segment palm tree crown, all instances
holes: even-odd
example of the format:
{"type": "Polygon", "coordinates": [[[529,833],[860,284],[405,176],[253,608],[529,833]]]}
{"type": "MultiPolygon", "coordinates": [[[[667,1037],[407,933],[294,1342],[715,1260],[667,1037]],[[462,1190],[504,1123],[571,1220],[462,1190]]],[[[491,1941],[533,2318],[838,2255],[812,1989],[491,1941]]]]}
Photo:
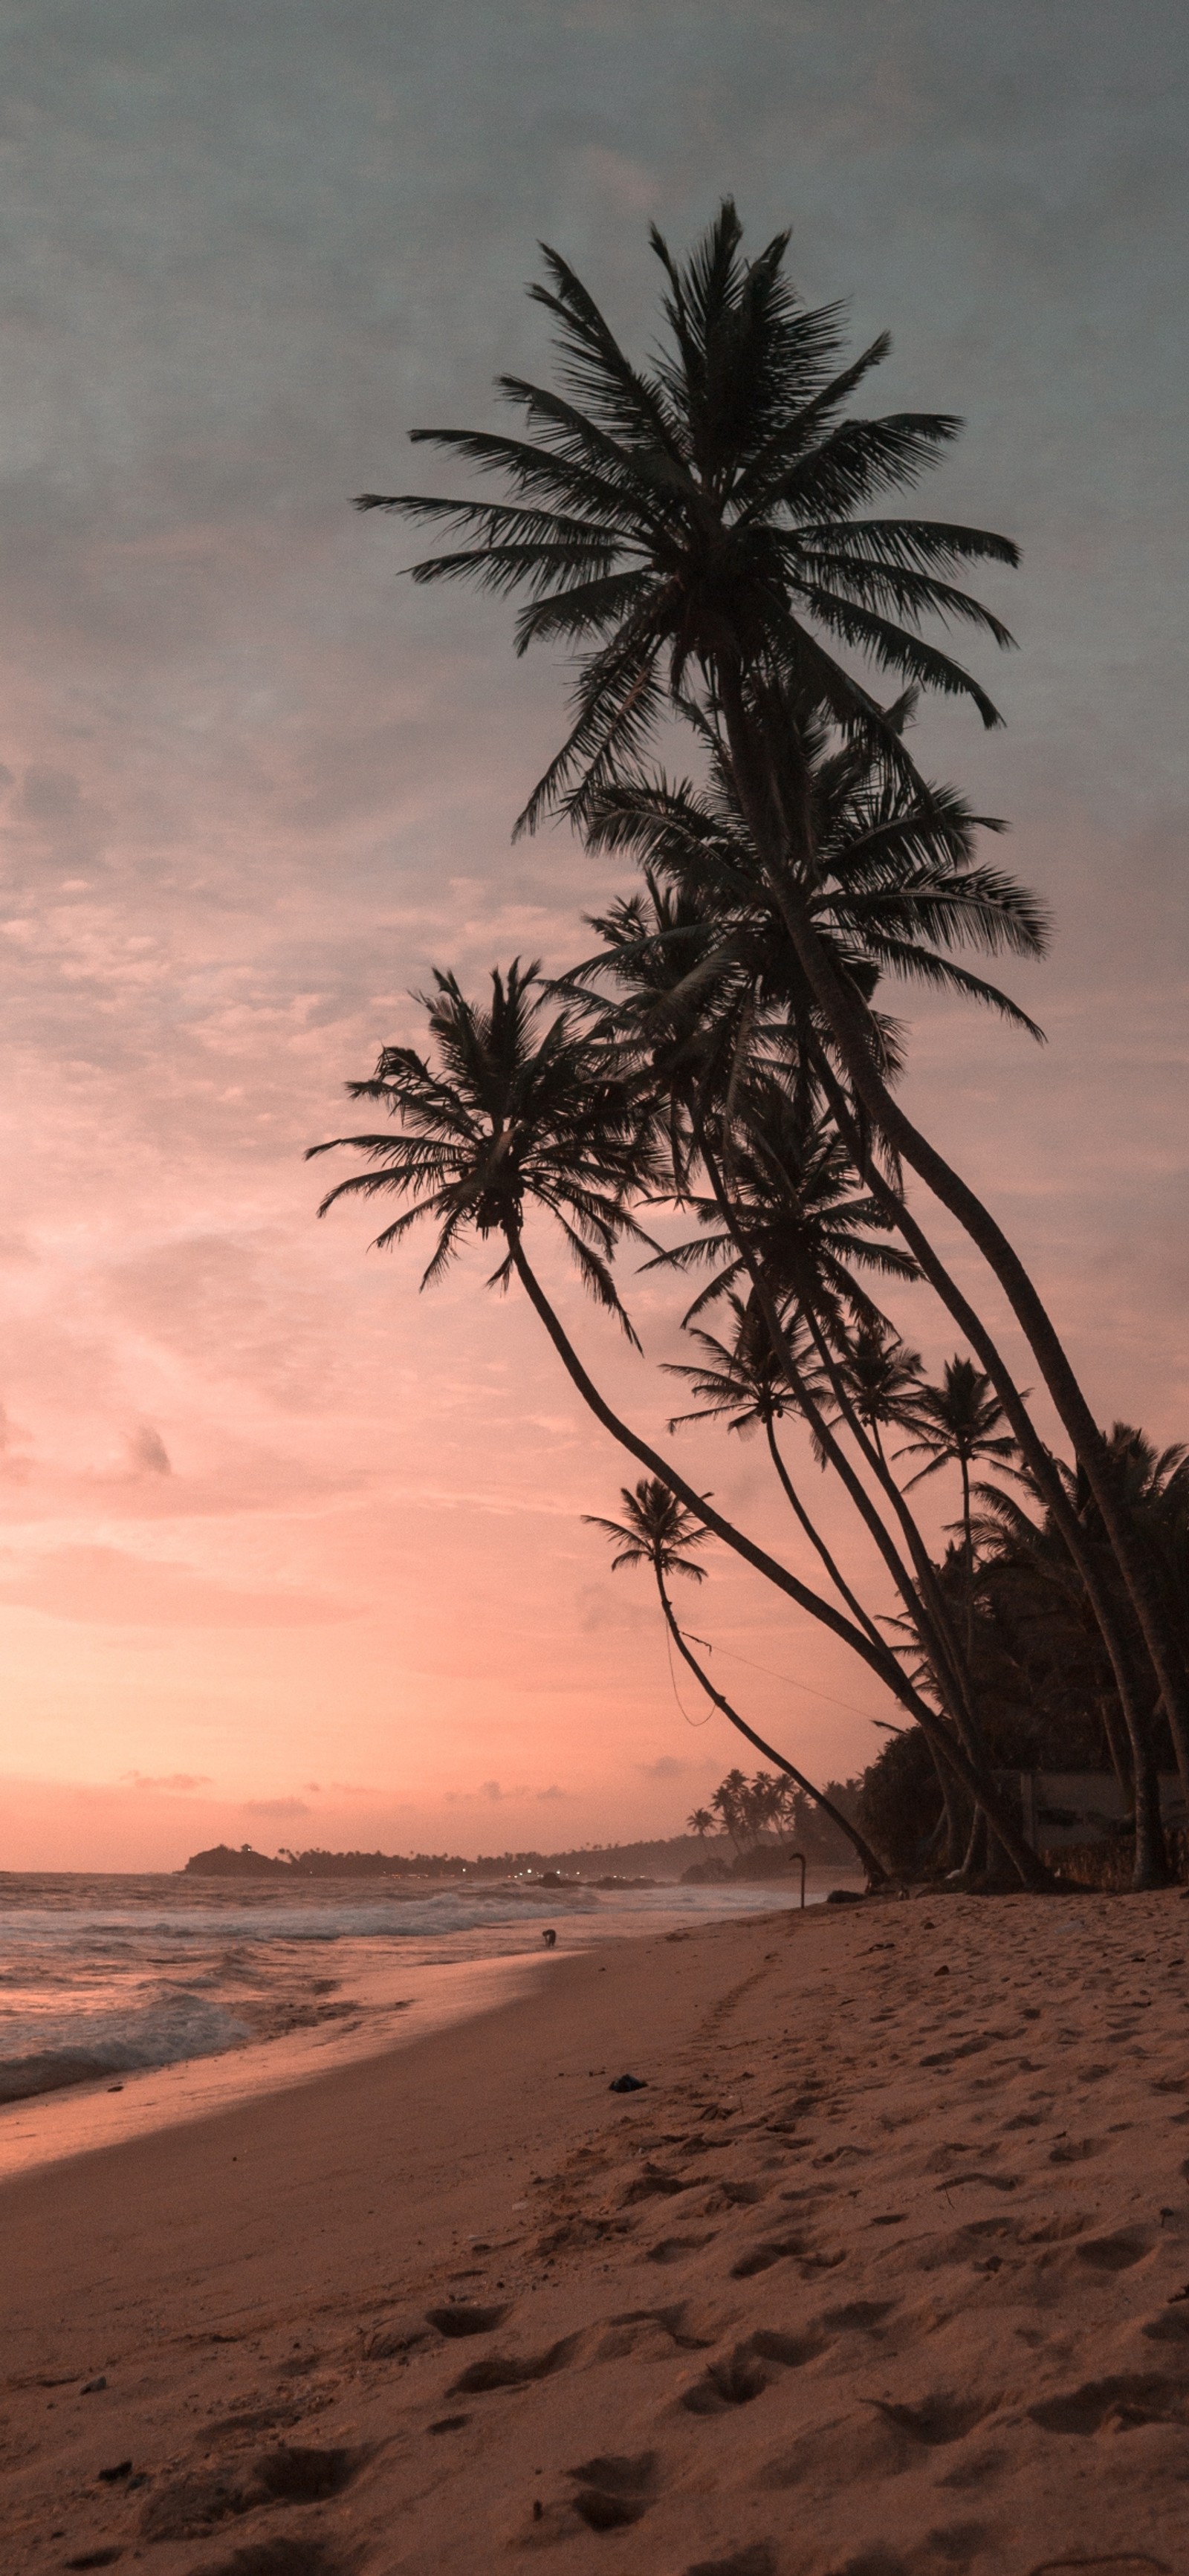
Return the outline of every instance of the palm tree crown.
{"type": "Polygon", "coordinates": [[[712,1139],[726,1168],[738,1232],[727,1230],[718,1198],[687,1193],[704,1234],[657,1256],[647,1266],[712,1267],[714,1275],[688,1311],[687,1322],[742,1281],[748,1265],[738,1245],[743,1238],[779,1301],[831,1317],[839,1308],[856,1315],[877,1312],[857,1273],[908,1281],[917,1275],[913,1258],[888,1239],[887,1221],[874,1199],[858,1183],[846,1149],[829,1117],[804,1117],[801,1104],[773,1078],[748,1082],[737,1104],[737,1133],[712,1139]]]}
{"type": "Polygon", "coordinates": [[[919,633],[923,617],[966,623],[1004,645],[1012,639],[995,615],[945,576],[968,562],[1016,563],[1018,550],[1002,536],[940,521],[863,515],[883,494],[911,487],[961,430],[953,415],[908,412],[862,419],[848,415],[850,398],[891,347],[886,333],[846,364],[842,308],[806,306],[785,272],[786,232],[748,260],[735,207],[727,200],[683,267],[654,228],[651,242],[665,272],[668,343],[650,369],[633,366],[587,288],[557,251],[544,249],[547,282],[529,290],[554,320],[559,357],[557,389],[504,375],[498,389],[525,416],[527,436],[442,428],[413,435],[502,480],[511,498],[496,502],[366,492],[357,503],[454,530],[466,542],[413,566],[415,581],[469,580],[496,592],[527,591],[516,644],[552,638],[580,655],[572,730],[521,819],[529,825],[564,797],[573,809],[646,740],[668,694],[679,695],[689,664],[795,677],[842,722],[881,729],[881,708],[835,653],[839,644],[906,680],[970,698],[988,726],[1000,719],[972,674],[919,633]]]}
{"type": "Polygon", "coordinates": [[[694,1562],[688,1551],[705,1544],[710,1534],[658,1477],[642,1477],[633,1488],[620,1489],[625,1518],[620,1522],[584,1514],[585,1524],[598,1528],[618,1546],[611,1570],[643,1564],[650,1566],[661,1583],[677,1573],[700,1583],[705,1577],[705,1568],[694,1562]]]}
{"type": "MultiPolygon", "coordinates": [[[[1038,1039],[1042,1032],[1011,998],[963,963],[960,951],[1040,958],[1048,947],[1049,916],[1033,892],[979,854],[978,833],[1003,829],[997,818],[976,814],[954,788],[890,772],[865,743],[832,744],[814,710],[786,690],[766,696],[765,736],[778,767],[803,772],[811,825],[802,864],[807,915],[836,975],[868,1012],[879,980],[888,975],[977,1001],[1038,1039]]],[[[719,735],[687,707],[708,757],[704,783],[641,773],[608,783],[592,797],[584,829],[588,848],[631,856],[643,870],[648,896],[623,898],[592,925],[603,939],[603,953],[575,971],[578,977],[611,977],[632,999],[641,1027],[737,1010],[740,993],[802,1061],[832,1040],[770,885],[719,735]]],[[[895,1025],[871,1015],[869,1033],[890,1076],[900,1064],[895,1025]]],[[[888,718],[902,733],[913,708],[910,696],[888,718]]]]}
{"type": "Polygon", "coordinates": [[[908,1491],[948,1463],[961,1465],[965,1479],[973,1461],[994,1461],[1002,1471],[1014,1472],[1008,1464],[1018,1452],[1014,1438],[1002,1428],[1007,1416],[988,1376],[978,1370],[970,1359],[959,1356],[946,1363],[940,1386],[921,1385],[901,1417],[917,1437],[896,1453],[897,1457],[927,1456],[928,1463],[908,1480],[908,1491]]]}
{"type": "Polygon", "coordinates": [[[380,1102],[398,1123],[397,1131],[336,1138],[309,1150],[315,1155],[346,1146],[364,1154],[370,1167],[337,1184],[321,1203],[320,1215],[343,1196],[391,1194],[413,1201],[376,1239],[383,1249],[426,1218],[438,1224],[438,1240],[421,1285],[439,1279],[467,1233],[501,1234],[510,1250],[488,1284],[506,1285],[527,1206],[532,1201],[556,1218],[588,1290],[635,1340],[610,1270],[616,1242],[639,1231],[624,1204],[627,1194],[646,1186],[656,1164],[649,1140],[647,1106],[596,1036],[583,1031],[565,1007],[547,1020],[547,997],[534,964],[522,969],[518,959],[505,973],[493,971],[491,1006],[484,1010],[465,997],[453,975],[438,973],[433,996],[423,996],[437,1050],[436,1066],[405,1046],[385,1047],[373,1078],[347,1085],[349,1097],[380,1102]]]}

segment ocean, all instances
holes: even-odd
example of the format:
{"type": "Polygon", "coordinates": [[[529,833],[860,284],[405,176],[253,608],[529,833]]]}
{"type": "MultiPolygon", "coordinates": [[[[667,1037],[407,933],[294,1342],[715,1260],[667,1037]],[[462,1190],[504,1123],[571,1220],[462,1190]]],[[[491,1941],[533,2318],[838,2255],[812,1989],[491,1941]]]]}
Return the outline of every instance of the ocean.
{"type": "MultiPolygon", "coordinates": [[[[304,2035],[312,2045],[350,2042],[349,2054],[385,2045],[396,2015],[435,1985],[435,1973],[470,1963],[539,1958],[545,1927],[556,1928],[558,1951],[687,1923],[797,1905],[800,1891],[780,1882],[709,1888],[662,1885],[649,1889],[544,1888],[511,1882],[410,1893],[408,1881],[224,1881],[178,1876],[62,1874],[0,1874],[0,2106],[76,2086],[120,2089],[126,2077],[304,2035]]],[[[808,1903],[819,1902],[841,1875],[836,1869],[809,1872],[808,1903]]]]}

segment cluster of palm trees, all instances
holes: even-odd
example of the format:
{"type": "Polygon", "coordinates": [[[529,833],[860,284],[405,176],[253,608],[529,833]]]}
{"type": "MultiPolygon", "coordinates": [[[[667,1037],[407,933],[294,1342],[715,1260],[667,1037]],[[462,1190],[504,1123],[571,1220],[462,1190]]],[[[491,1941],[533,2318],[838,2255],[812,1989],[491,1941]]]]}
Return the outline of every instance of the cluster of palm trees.
{"type": "MultiPolygon", "coordinates": [[[[515,960],[476,1002],[444,971],[425,997],[429,1050],[392,1046],[349,1095],[386,1113],[382,1127],[341,1139],[364,1163],[329,1193],[396,1198],[381,1244],[432,1224],[431,1282],[471,1235],[493,1245],[492,1285],[519,1284],[591,1413],[643,1472],[609,1531],[621,1562],[650,1564],[672,1640],[714,1702],[786,1778],[818,1794],[717,1692],[676,1618],[669,1585],[705,1571],[690,1552],[713,1537],[848,1647],[926,1741],[947,1816],[947,1861],[1045,1883],[996,1764],[986,1679],[987,1567],[1011,1547],[1074,1604],[1135,1807],[1137,1882],[1157,1885],[1167,1871],[1156,1770],[1162,1729],[1189,1790],[1189,1642],[1134,1474],[1094,1417],[1035,1285],[991,1212],[909,1117],[897,1092],[907,1035],[888,1005],[888,984],[931,987],[1041,1034],[976,961],[1044,953],[1044,908],[984,848],[999,826],[918,766],[912,732],[922,691],[970,700],[986,726],[1000,721],[979,680],[924,627],[960,625],[1004,648],[1011,636],[961,581],[975,565],[1014,565],[1016,548],[993,532],[884,510],[939,460],[961,425],[947,414],[854,415],[848,407],[889,342],[847,359],[839,309],[806,307],[789,279],[785,235],[749,259],[729,202],[683,265],[652,235],[664,275],[662,344],[646,367],[629,359],[582,280],[552,251],[533,295],[553,322],[558,360],[551,384],[500,379],[519,429],[413,433],[499,484],[499,498],[364,494],[360,507],[400,512],[445,536],[411,576],[520,595],[516,644],[558,643],[574,671],[571,726],[517,827],[564,814],[590,851],[633,863],[639,882],[588,923],[590,950],[560,977],[515,960]],[[673,1364],[697,1400],[691,1418],[762,1433],[790,1518],[787,1552],[736,1526],[607,1401],[546,1289],[529,1243],[540,1215],[558,1226],[586,1291],[635,1343],[616,1262],[627,1252],[696,1289],[683,1318],[694,1358],[673,1364]],[[985,1319],[940,1254],[927,1215],[930,1196],[964,1231],[1014,1317],[1068,1444],[1068,1461],[1049,1446],[985,1319]],[[822,1535],[805,1495],[812,1461],[834,1476],[887,1581],[889,1609],[873,1610],[822,1535]],[[965,1346],[934,1386],[879,1302],[914,1285],[930,1289],[965,1346]],[[959,1543],[936,1562],[909,1499],[922,1478],[951,1465],[961,1481],[959,1543]],[[987,1465],[1009,1480],[984,1491],[971,1471],[987,1465]]],[[[886,1861],[846,1822],[873,1879],[886,1861]]]]}
{"type": "MultiPolygon", "coordinates": [[[[818,1809],[807,1801],[806,1794],[782,1776],[759,1770],[749,1779],[738,1766],[731,1769],[704,1805],[695,1808],[687,1819],[687,1830],[704,1846],[711,1835],[729,1840],[737,1860],[745,1865],[770,1852],[780,1854],[803,1842],[810,1847],[806,1856],[813,1859],[822,1840],[818,1809]]],[[[829,1857],[832,1846],[827,1837],[825,1855],[829,1857]]]]}

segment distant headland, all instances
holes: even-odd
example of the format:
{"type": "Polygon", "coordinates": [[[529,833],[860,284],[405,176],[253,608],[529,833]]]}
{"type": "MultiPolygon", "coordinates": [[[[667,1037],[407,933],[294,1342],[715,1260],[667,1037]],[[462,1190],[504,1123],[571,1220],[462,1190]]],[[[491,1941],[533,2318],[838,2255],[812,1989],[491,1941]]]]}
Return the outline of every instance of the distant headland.
{"type": "MultiPolygon", "coordinates": [[[[221,1844],[190,1856],[181,1874],[209,1878],[303,1880],[384,1877],[436,1882],[465,1880],[472,1883],[530,1877],[551,1884],[580,1880],[589,1885],[638,1885],[660,1880],[724,1881],[786,1875],[787,1855],[776,1850],[740,1854],[707,1848],[693,1835],[682,1835],[666,1839],[572,1850],[563,1853],[511,1852],[468,1859],[458,1855],[400,1855],[360,1851],[338,1852],[317,1848],[270,1857],[245,1844],[237,1848],[221,1844]]],[[[842,1858],[831,1852],[821,1858],[842,1858]]]]}

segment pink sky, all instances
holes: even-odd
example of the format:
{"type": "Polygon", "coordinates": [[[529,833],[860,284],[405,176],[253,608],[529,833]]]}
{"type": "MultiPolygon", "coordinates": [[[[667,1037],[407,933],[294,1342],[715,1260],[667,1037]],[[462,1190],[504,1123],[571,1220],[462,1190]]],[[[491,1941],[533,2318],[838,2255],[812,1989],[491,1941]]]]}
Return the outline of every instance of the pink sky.
{"type": "MultiPolygon", "coordinates": [[[[516,665],[503,610],[411,592],[400,531],[350,516],[351,492],[409,481],[408,426],[488,416],[494,369],[545,362],[521,289],[542,233],[576,257],[631,333],[649,324],[648,217],[682,241],[730,185],[757,237],[791,217],[807,292],[854,295],[856,332],[896,331],[880,399],[961,408],[971,428],[930,504],[1020,536],[1026,567],[996,595],[1024,649],[988,676],[1010,724],[988,741],[961,715],[929,717],[929,762],[1014,823],[1010,860],[1056,907],[1055,957],[1013,982],[1052,1040],[1044,1054],[968,1015],[913,1004],[912,1106],[992,1198],[1052,1299],[1099,1411],[1185,1434],[1183,667],[1175,347],[1183,299],[1176,107],[1185,51],[1179,12],[997,1],[976,17],[934,0],[733,9],[457,4],[420,19],[362,4],[165,15],[137,0],[51,5],[26,19],[11,73],[6,407],[0,498],[7,1069],[0,1602],[6,1676],[0,1867],[171,1866],[208,1840],[498,1849],[676,1830],[736,1756],[727,1728],[686,1722],[644,1581],[615,1577],[582,1512],[611,1510],[628,1467],[584,1415],[522,1305],[484,1297],[477,1258],[420,1300],[415,1260],[369,1255],[365,1210],[313,1222],[319,1182],[300,1152],[344,1123],[338,1086],[416,1024],[405,993],[444,962],[473,982],[516,950],[564,960],[599,884],[564,835],[509,849],[508,825],[558,735],[561,686],[547,659],[516,665]]],[[[691,1616],[740,1706],[812,1771],[846,1773],[872,1757],[886,1706],[870,1678],[736,1565],[717,1562],[691,1616]]],[[[697,1478],[774,1545],[788,1543],[757,1449],[709,1440],[682,1447],[697,1478]]],[[[673,1399],[553,1268],[589,1364],[654,1432],[673,1399]]],[[[630,1298],[651,1361],[676,1353],[675,1299],[646,1282],[630,1298]]],[[[904,1320],[935,1364],[954,1343],[924,1300],[904,1320]]],[[[824,1486],[822,1515],[856,1571],[867,1570],[824,1486]]]]}

